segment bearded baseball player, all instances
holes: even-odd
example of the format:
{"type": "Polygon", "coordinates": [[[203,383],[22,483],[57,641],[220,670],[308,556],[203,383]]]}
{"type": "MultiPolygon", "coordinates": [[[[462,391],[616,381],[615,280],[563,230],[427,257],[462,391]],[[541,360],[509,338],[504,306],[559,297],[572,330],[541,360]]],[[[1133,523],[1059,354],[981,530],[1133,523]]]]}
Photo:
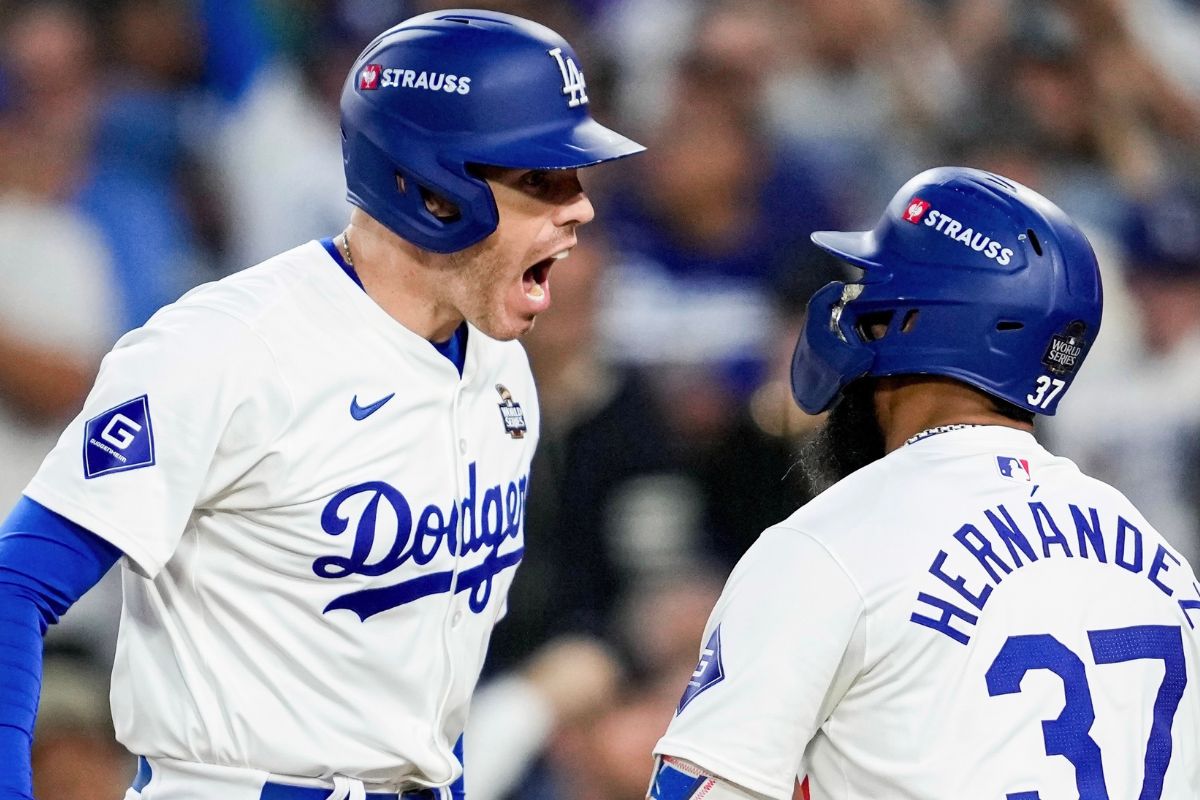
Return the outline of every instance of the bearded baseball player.
{"type": "Polygon", "coordinates": [[[813,296],[791,368],[794,398],[808,414],[833,411],[803,461],[828,488],[790,518],[765,532],[733,572],[708,622],[698,666],[656,751],[659,757],[650,798],[792,798],[798,777],[813,800],[1002,798],[1006,800],[1200,797],[1200,586],[1191,567],[1120,493],[1043,449],[1033,436],[1035,415],[1053,415],[1100,331],[1102,296],[1096,260],[1088,241],[1062,211],[1032,190],[993,174],[959,167],[922,172],[898,191],[874,231],[814,233],[815,243],[862,271],[859,282],[830,284],[813,296]]]}
{"type": "Polygon", "coordinates": [[[29,755],[44,629],[117,561],[123,563],[124,609],[111,694],[117,736],[141,761],[127,800],[385,800],[460,797],[460,736],[489,637],[521,558],[528,473],[539,431],[538,402],[519,337],[550,304],[548,276],[594,213],[576,169],[633,154],[643,148],[592,120],[580,61],[566,41],[545,27],[504,14],[459,9],[417,16],[380,35],[359,57],[344,86],[340,109],[351,224],[334,239],[309,242],[225,280],[198,288],[122,339],[106,359],[83,411],[64,433],[4,525],[0,546],[0,798],[31,798],[29,755]]]}

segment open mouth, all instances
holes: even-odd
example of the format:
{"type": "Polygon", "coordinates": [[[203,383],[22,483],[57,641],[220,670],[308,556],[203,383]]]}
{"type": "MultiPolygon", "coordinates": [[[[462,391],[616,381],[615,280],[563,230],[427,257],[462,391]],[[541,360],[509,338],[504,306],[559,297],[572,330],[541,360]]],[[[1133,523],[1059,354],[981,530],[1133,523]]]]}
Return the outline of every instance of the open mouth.
{"type": "Polygon", "coordinates": [[[548,281],[551,268],[555,261],[565,258],[570,252],[564,250],[540,261],[528,268],[524,273],[522,278],[525,295],[533,300],[540,300],[546,295],[548,288],[548,281]]]}

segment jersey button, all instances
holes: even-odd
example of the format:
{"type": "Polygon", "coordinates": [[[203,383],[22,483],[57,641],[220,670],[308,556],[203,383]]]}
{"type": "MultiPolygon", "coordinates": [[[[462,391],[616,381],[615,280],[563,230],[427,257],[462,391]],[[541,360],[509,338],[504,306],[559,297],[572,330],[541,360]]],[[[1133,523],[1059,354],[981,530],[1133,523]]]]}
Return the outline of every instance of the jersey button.
{"type": "Polygon", "coordinates": [[[459,449],[461,454],[466,454],[468,445],[467,440],[464,438],[459,440],[459,449]]]}
{"type": "Polygon", "coordinates": [[[457,627],[461,623],[463,616],[462,610],[456,610],[452,617],[452,627],[457,627]]]}

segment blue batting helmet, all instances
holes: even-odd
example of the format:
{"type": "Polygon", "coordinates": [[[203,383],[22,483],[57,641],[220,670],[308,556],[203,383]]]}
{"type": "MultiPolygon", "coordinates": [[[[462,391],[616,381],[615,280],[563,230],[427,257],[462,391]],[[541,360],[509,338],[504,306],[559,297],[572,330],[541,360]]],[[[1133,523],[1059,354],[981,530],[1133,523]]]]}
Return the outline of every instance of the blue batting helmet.
{"type": "Polygon", "coordinates": [[[1052,416],[1096,336],[1101,322],[1102,292],[1096,256],[1084,235],[1065,213],[1038,193],[1005,178],[974,169],[943,167],[918,174],[897,192],[874,230],[862,232],[818,232],[811,235],[817,245],[864,271],[860,283],[831,283],[816,293],[809,303],[807,320],[793,357],[792,388],[796,402],[810,414],[829,409],[847,384],[859,377],[920,374],[952,377],[1032,412],[1052,416]]]}
{"type": "Polygon", "coordinates": [[[449,10],[418,15],[381,34],[358,57],[344,85],[341,100],[343,155],[349,200],[403,238],[433,252],[446,253],[467,248],[494,232],[499,214],[487,182],[468,171],[471,164],[518,168],[563,169],[587,166],[641,152],[642,146],[600,125],[590,117],[585,79],[575,52],[563,38],[544,26],[511,15],[477,10],[449,10]],[[454,203],[459,213],[450,220],[433,215],[425,206],[426,192],[454,203]]]}

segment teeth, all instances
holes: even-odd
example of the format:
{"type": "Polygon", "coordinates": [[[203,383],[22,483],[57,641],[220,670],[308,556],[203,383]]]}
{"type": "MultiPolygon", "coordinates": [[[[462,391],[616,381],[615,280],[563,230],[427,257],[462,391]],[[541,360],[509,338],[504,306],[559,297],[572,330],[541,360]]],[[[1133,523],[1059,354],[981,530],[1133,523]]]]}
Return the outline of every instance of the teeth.
{"type": "Polygon", "coordinates": [[[544,290],[540,284],[535,283],[530,289],[526,291],[527,296],[533,299],[541,299],[545,294],[544,290]]]}
{"type": "Polygon", "coordinates": [[[567,258],[570,254],[570,250],[565,250],[551,256],[552,259],[559,260],[567,258]]]}

